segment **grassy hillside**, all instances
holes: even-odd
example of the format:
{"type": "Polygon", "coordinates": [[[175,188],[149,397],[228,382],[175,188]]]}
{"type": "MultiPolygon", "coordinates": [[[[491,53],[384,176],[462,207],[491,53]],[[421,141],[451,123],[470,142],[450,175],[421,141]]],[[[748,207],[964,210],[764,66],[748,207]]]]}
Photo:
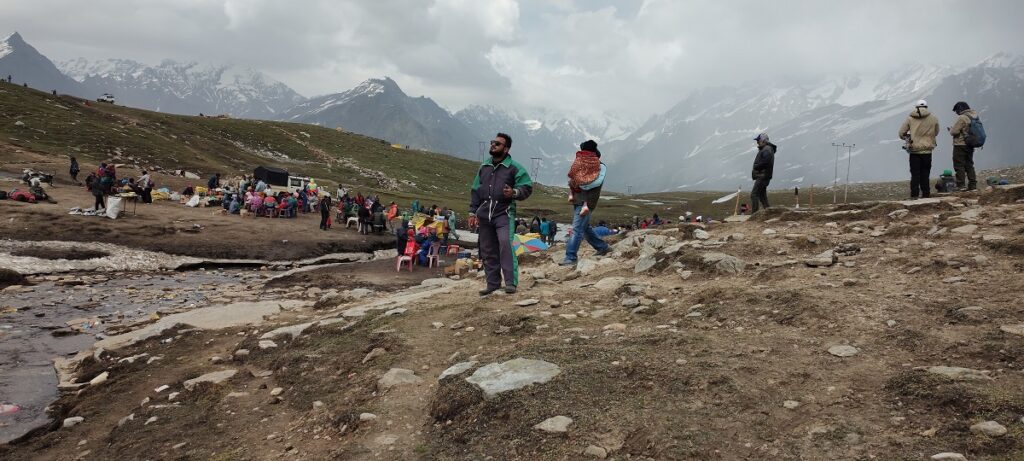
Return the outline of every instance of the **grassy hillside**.
{"type": "MultiPolygon", "coordinates": [[[[449,206],[464,214],[468,201],[468,190],[477,167],[476,163],[441,154],[392,147],[390,142],[348,132],[302,124],[173,115],[92,102],[68,96],[56,96],[23,87],[0,84],[0,146],[11,147],[0,151],[0,166],[18,163],[17,149],[44,154],[53,161],[44,167],[57,172],[66,171],[67,155],[74,155],[87,166],[110,160],[133,167],[168,171],[183,169],[205,176],[217,171],[228,177],[250,172],[259,164],[284,168],[293,174],[313,177],[320,183],[331,187],[340,182],[354,190],[381,195],[385,201],[395,200],[405,208],[414,198],[427,205],[449,206]]],[[[726,193],[720,192],[685,192],[627,196],[607,193],[594,217],[618,223],[632,222],[634,216],[649,216],[654,213],[673,220],[685,211],[721,217],[732,213],[732,204],[713,205],[709,202],[726,193]]],[[[529,200],[520,206],[520,216],[549,215],[564,222],[570,219],[564,188],[540,186],[529,200]]],[[[850,200],[904,198],[905,183],[856,186],[850,192],[850,200]]],[[[771,200],[778,205],[793,205],[792,190],[771,191],[771,200]]],[[[816,204],[831,203],[831,194],[817,189],[816,204]]],[[[170,176],[156,175],[157,182],[175,184],[170,176]]],[[[745,190],[742,201],[750,202],[745,190]]],[[[807,203],[807,189],[801,202],[807,203]]]]}

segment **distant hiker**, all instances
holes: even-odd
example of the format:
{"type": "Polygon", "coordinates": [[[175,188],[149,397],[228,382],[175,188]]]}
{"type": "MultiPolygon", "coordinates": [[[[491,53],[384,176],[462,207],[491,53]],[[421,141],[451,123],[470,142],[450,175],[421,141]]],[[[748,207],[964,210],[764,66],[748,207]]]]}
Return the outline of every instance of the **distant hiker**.
{"type": "Polygon", "coordinates": [[[908,153],[911,177],[910,189],[912,199],[920,197],[926,198],[930,197],[929,177],[932,160],[932,152],[937,145],[936,138],[939,128],[938,119],[928,111],[927,101],[919,100],[915,105],[914,109],[902,124],[899,130],[899,138],[906,141],[905,149],[908,153]]]}
{"type": "Polygon", "coordinates": [[[80,171],[80,167],[77,161],[76,157],[72,156],[70,158],[70,164],[69,173],[73,181],[77,184],[79,183],[77,177],[80,171]]]}
{"type": "Polygon", "coordinates": [[[509,153],[513,139],[505,133],[498,133],[490,143],[490,159],[480,166],[471,190],[469,228],[478,227],[478,246],[486,277],[486,287],[478,293],[484,296],[496,291],[504,280],[506,293],[515,293],[518,285],[518,262],[512,248],[513,234],[516,218],[516,201],[526,200],[533,192],[533,183],[525,168],[511,158],[509,153]]]}
{"type": "Polygon", "coordinates": [[[212,191],[220,186],[220,173],[216,173],[209,178],[207,185],[208,192],[212,194],[212,191]]]}
{"type": "Polygon", "coordinates": [[[589,224],[592,214],[598,203],[604,180],[605,165],[600,162],[600,153],[596,142],[591,139],[582,143],[568,174],[571,192],[570,199],[573,206],[573,213],[572,232],[566,243],[565,259],[559,265],[566,266],[575,265],[578,260],[578,250],[584,238],[596,251],[595,256],[602,256],[610,252],[610,246],[597,235],[589,224]],[[596,171],[591,160],[597,160],[597,166],[596,171]],[[590,183],[581,183],[589,179],[590,183]]]}
{"type": "Polygon", "coordinates": [[[947,128],[953,139],[953,164],[955,172],[956,186],[958,190],[977,190],[977,181],[973,157],[974,149],[984,145],[984,131],[982,127],[979,140],[978,128],[981,124],[980,119],[976,111],[970,108],[966,102],[960,101],[955,104],[953,110],[958,116],[953,126],[947,128]]]}
{"type": "Polygon", "coordinates": [[[142,172],[142,176],[139,177],[137,181],[138,186],[141,190],[141,197],[143,203],[152,203],[152,197],[151,195],[154,184],[150,175],[147,171],[143,170],[142,172]]]}
{"type": "Polygon", "coordinates": [[[771,143],[766,133],[761,133],[754,139],[758,149],[752,168],[752,177],[754,184],[751,193],[751,197],[753,202],[751,213],[756,213],[762,205],[766,209],[770,208],[767,196],[767,188],[773,175],[774,157],[777,150],[777,146],[771,143]]]}
{"type": "Polygon", "coordinates": [[[330,212],[332,207],[331,202],[331,197],[328,192],[324,192],[322,197],[319,202],[319,209],[321,216],[320,230],[328,230],[330,227],[330,212]]]}

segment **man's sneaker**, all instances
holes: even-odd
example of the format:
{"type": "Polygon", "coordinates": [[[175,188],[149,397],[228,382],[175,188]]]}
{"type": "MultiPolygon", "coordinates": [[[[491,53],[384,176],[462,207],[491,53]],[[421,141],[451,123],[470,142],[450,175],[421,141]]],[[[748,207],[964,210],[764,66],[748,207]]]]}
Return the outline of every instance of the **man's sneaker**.
{"type": "Polygon", "coordinates": [[[604,256],[610,253],[612,251],[611,250],[610,246],[602,250],[597,251],[594,256],[604,256]]]}
{"type": "Polygon", "coordinates": [[[577,263],[574,261],[566,260],[564,260],[557,265],[562,266],[575,266],[577,263]]]}
{"type": "Polygon", "coordinates": [[[488,287],[484,289],[479,291],[479,295],[482,296],[486,296],[498,290],[499,287],[488,287]]]}
{"type": "Polygon", "coordinates": [[[506,286],[504,290],[506,294],[515,294],[517,291],[517,287],[515,286],[506,286]]]}

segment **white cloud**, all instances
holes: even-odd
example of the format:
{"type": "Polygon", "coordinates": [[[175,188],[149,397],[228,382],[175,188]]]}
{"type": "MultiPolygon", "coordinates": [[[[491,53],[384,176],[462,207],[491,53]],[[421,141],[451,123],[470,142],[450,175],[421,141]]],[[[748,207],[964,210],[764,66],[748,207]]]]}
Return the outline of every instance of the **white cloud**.
{"type": "Polygon", "coordinates": [[[692,89],[786,75],[804,75],[828,72],[875,72],[911,61],[959,65],[972,63],[998,51],[1024,52],[1024,35],[1018,25],[1024,14],[1024,2],[992,0],[967,4],[954,0],[867,0],[852,2],[809,0],[687,0],[424,0],[305,0],[290,2],[271,0],[178,0],[167,2],[144,0],[40,0],[7,2],[0,20],[0,33],[17,30],[45,54],[55,59],[119,57],[155,63],[164,58],[229,62],[263,70],[307,95],[342,91],[367,78],[389,75],[412,95],[426,95],[451,108],[478,103],[626,113],[639,117],[666,109],[692,89]]]}

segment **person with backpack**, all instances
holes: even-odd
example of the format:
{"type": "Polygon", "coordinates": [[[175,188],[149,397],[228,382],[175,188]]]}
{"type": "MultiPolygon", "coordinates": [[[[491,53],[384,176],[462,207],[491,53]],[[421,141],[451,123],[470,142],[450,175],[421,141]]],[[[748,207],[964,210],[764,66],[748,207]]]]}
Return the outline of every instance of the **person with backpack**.
{"type": "Polygon", "coordinates": [[[151,193],[154,185],[150,175],[146,170],[143,170],[141,175],[138,179],[136,183],[141,190],[141,194],[142,202],[147,204],[152,203],[152,197],[151,193]]]}
{"type": "Polygon", "coordinates": [[[940,127],[937,118],[928,111],[928,106],[926,100],[919,100],[915,105],[914,109],[900,127],[898,137],[906,142],[904,149],[908,152],[911,177],[911,199],[930,197],[930,183],[929,178],[932,161],[932,152],[937,145],[936,137],[940,127]]]}
{"type": "Polygon", "coordinates": [[[95,197],[94,210],[98,211],[105,208],[104,196],[105,192],[101,183],[101,177],[95,173],[91,173],[86,179],[86,189],[95,197]]]}
{"type": "Polygon", "coordinates": [[[766,209],[770,208],[767,196],[767,188],[773,175],[774,157],[777,150],[777,146],[770,142],[768,135],[765,133],[760,133],[754,140],[758,149],[752,168],[752,177],[754,184],[751,193],[751,197],[753,201],[753,205],[751,213],[756,213],[761,205],[766,209]]]}
{"type": "Polygon", "coordinates": [[[986,138],[983,126],[978,115],[966,102],[960,101],[955,104],[953,110],[959,116],[953,126],[947,128],[953,139],[953,163],[955,174],[957,191],[969,191],[977,189],[977,181],[973,157],[975,148],[979,148],[983,146],[986,138]]]}

